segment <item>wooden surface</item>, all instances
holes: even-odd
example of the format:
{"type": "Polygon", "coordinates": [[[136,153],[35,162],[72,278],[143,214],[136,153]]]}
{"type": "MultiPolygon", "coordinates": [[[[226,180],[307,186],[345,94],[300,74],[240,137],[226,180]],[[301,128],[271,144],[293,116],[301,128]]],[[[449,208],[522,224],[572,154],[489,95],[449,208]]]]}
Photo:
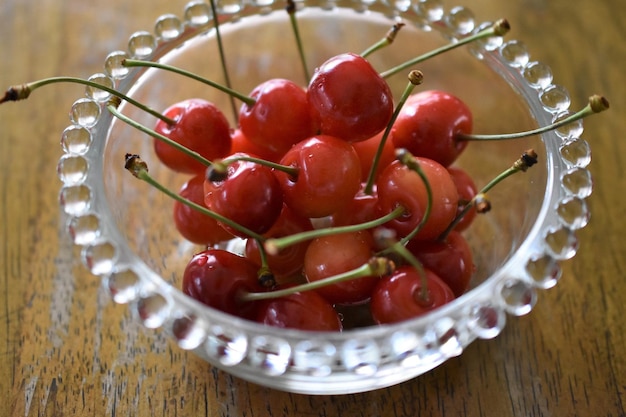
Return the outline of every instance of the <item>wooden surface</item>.
{"type": "MultiPolygon", "coordinates": [[[[516,38],[522,38],[535,58],[550,64],[556,79],[570,90],[575,108],[583,105],[590,93],[604,93],[611,99],[612,110],[587,122],[584,137],[592,144],[595,188],[589,202],[593,221],[579,234],[581,245],[578,256],[563,264],[563,278],[556,288],[540,293],[539,303],[530,315],[511,320],[496,340],[474,342],[461,357],[453,359],[426,375],[391,388],[357,395],[312,397],[282,393],[243,382],[213,368],[129,320],[126,307],[114,305],[100,289],[99,281],[84,271],[59,219],[56,165],[60,153],[59,134],[67,124],[67,111],[80,88],[52,87],[37,92],[28,102],[0,105],[0,394],[0,416],[335,416],[626,416],[626,330],[624,302],[626,289],[626,177],[625,173],[626,133],[626,46],[626,9],[613,0],[509,0],[474,0],[465,2],[484,19],[510,18],[516,38]]],[[[0,4],[0,87],[54,75],[86,76],[101,70],[102,59],[109,51],[123,48],[129,35],[137,29],[150,29],[155,18],[164,12],[181,12],[185,0],[93,0],[3,0],[0,4]]]]}

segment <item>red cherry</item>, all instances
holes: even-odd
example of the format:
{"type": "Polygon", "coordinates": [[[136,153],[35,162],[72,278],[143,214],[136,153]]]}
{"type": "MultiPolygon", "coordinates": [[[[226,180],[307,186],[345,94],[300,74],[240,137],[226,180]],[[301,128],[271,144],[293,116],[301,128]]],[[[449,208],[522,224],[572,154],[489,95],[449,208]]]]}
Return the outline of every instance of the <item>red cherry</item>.
{"type": "MultiPolygon", "coordinates": [[[[448,170],[456,186],[459,197],[459,206],[457,212],[459,215],[463,210],[465,204],[470,202],[474,198],[478,191],[477,187],[472,177],[464,170],[458,167],[448,167],[448,170]]],[[[466,230],[473,221],[477,213],[474,207],[472,207],[455,226],[455,230],[460,231],[466,230]]]]}
{"type": "Polygon", "coordinates": [[[451,231],[444,241],[419,241],[413,240],[408,243],[407,247],[426,268],[432,271],[448,285],[456,297],[465,293],[469,289],[470,280],[475,269],[473,258],[470,246],[462,235],[455,231],[451,231]]]}
{"type": "Polygon", "coordinates": [[[255,302],[242,302],[239,295],[249,292],[259,292],[264,290],[258,283],[257,272],[257,266],[248,260],[225,250],[209,249],[193,256],[185,269],[183,276],[182,289],[184,293],[208,306],[239,317],[250,317],[254,309],[255,302]]]}
{"type": "Polygon", "coordinates": [[[283,79],[271,79],[257,86],[249,96],[256,100],[254,105],[243,104],[239,114],[239,120],[241,131],[251,142],[274,153],[282,154],[297,142],[315,134],[317,130],[313,122],[306,93],[304,89],[291,81],[283,79]]]}
{"type": "MultiPolygon", "coordinates": [[[[200,99],[190,99],[175,104],[164,111],[164,115],[176,122],[173,126],[159,119],[155,126],[155,131],[184,146],[198,153],[206,159],[211,160],[224,157],[230,153],[231,141],[229,123],[223,114],[213,103],[200,99]]],[[[165,165],[178,172],[189,173],[197,173],[202,172],[207,168],[202,163],[176,149],[170,145],[160,140],[154,140],[154,147],[156,154],[165,165]]]]}
{"type": "Polygon", "coordinates": [[[350,201],[331,216],[331,222],[333,226],[343,226],[360,224],[374,220],[379,216],[377,192],[375,186],[371,194],[369,194],[364,192],[364,184],[362,184],[360,189],[350,201]]]}
{"type": "Polygon", "coordinates": [[[332,57],[316,69],[309,84],[307,93],[314,117],[320,126],[321,133],[338,137],[351,142],[365,140],[375,135],[384,129],[390,121],[393,111],[393,98],[389,86],[367,60],[357,54],[347,53],[332,57]]]}
{"type": "Polygon", "coordinates": [[[428,269],[424,271],[426,275],[428,290],[428,295],[427,299],[422,298],[423,282],[419,272],[414,267],[404,266],[397,269],[391,276],[382,278],[372,293],[371,304],[371,311],[374,321],[379,324],[395,323],[410,319],[427,313],[455,299],[454,295],[451,289],[436,275],[428,269]]]}
{"type": "MultiPolygon", "coordinates": [[[[227,231],[214,219],[189,206],[178,201],[175,201],[173,211],[174,221],[177,229],[184,238],[194,243],[204,245],[213,245],[233,238],[233,235],[227,231]]],[[[204,198],[204,182],[205,178],[204,174],[198,174],[187,181],[180,189],[179,195],[201,206],[205,207],[204,198]]]]}
{"type": "Polygon", "coordinates": [[[231,132],[231,138],[232,142],[231,149],[231,154],[241,153],[255,155],[262,159],[274,162],[278,162],[282,157],[284,153],[279,153],[273,152],[265,147],[260,146],[250,141],[238,127],[231,132]]]}
{"type": "MultiPolygon", "coordinates": [[[[282,191],[272,169],[258,163],[241,160],[234,160],[228,164],[226,179],[219,181],[206,180],[204,184],[205,202],[210,209],[254,232],[261,234],[267,232],[278,218],[282,209],[283,201],[282,191]]],[[[229,226],[224,225],[225,228],[235,235],[245,237],[241,231],[236,230],[229,226]]],[[[234,158],[251,155],[241,154],[234,154],[228,158],[234,158]]]]}
{"type": "MultiPolygon", "coordinates": [[[[304,261],[304,273],[308,282],[313,282],[355,269],[367,263],[373,255],[374,242],[371,235],[367,230],[358,232],[344,233],[321,237],[314,239],[308,247],[304,261]]],[[[362,303],[368,300],[374,287],[379,280],[379,276],[366,276],[325,286],[315,290],[332,304],[355,304],[362,303]]]]}
{"type": "MultiPolygon", "coordinates": [[[[353,146],[358,155],[361,162],[361,166],[362,174],[361,178],[364,183],[368,180],[370,171],[384,133],[384,130],[378,134],[370,138],[363,141],[353,143],[353,146]]],[[[388,137],[383,147],[382,152],[379,157],[379,160],[376,171],[373,178],[376,179],[379,173],[389,164],[396,159],[394,146],[390,137],[388,137]]]]}
{"type": "Polygon", "coordinates": [[[305,291],[278,298],[261,301],[257,311],[255,320],[265,325],[283,328],[290,328],[311,331],[342,331],[342,324],[339,315],[330,303],[314,291],[305,291]]]}
{"type": "MultiPolygon", "coordinates": [[[[377,184],[379,207],[384,214],[389,213],[400,205],[407,211],[401,216],[388,222],[386,226],[396,231],[400,237],[404,237],[413,231],[420,223],[425,213],[428,202],[426,188],[422,179],[416,172],[407,168],[398,161],[393,161],[379,176],[377,184]]],[[[446,168],[433,160],[418,157],[417,160],[429,181],[432,192],[432,203],[430,215],[420,232],[414,237],[423,240],[436,238],[445,230],[456,215],[458,204],[458,194],[455,185],[446,168]]]]}
{"type": "Polygon", "coordinates": [[[418,93],[409,97],[399,114],[392,128],[392,140],[395,147],[406,149],[414,155],[433,159],[445,166],[450,165],[467,146],[468,141],[456,140],[459,133],[467,134],[471,133],[473,121],[470,109],[458,98],[446,92],[433,90],[418,93]]]}
{"type": "MultiPolygon", "coordinates": [[[[305,241],[280,250],[277,254],[267,254],[267,262],[271,271],[278,280],[292,276],[300,272],[303,266],[305,254],[310,241],[305,241]]],[[[281,215],[269,231],[264,234],[264,237],[271,238],[278,238],[288,236],[292,234],[308,231],[313,229],[310,219],[296,215],[287,205],[284,205],[281,215]]],[[[258,243],[255,239],[248,239],[246,243],[245,253],[246,257],[260,266],[261,261],[258,243]]]]}
{"type": "Polygon", "coordinates": [[[299,170],[296,178],[284,172],[277,171],[276,175],[279,180],[284,193],[285,202],[298,214],[304,217],[316,218],[328,216],[341,208],[353,198],[360,186],[360,164],[358,156],[351,144],[337,138],[325,135],[318,135],[305,140],[293,146],[280,161],[282,165],[294,167],[299,170]]]}

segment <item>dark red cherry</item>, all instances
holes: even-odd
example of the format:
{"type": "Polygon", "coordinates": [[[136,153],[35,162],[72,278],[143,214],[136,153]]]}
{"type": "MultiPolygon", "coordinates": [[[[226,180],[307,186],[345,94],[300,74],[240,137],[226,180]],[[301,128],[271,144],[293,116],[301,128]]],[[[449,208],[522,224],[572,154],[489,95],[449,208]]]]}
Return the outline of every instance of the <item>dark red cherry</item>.
{"type": "Polygon", "coordinates": [[[370,308],[374,321],[379,324],[397,323],[423,315],[454,300],[454,295],[452,291],[439,277],[429,270],[425,270],[427,281],[428,294],[425,299],[422,294],[423,282],[419,272],[415,268],[408,266],[404,266],[397,269],[391,276],[382,278],[372,293],[370,308]]]}
{"type": "MultiPolygon", "coordinates": [[[[174,222],[178,230],[184,238],[194,243],[208,246],[216,244],[233,238],[233,235],[227,231],[215,220],[211,217],[179,201],[175,201],[173,211],[174,222]]],[[[201,206],[205,207],[204,198],[204,188],[205,174],[198,174],[190,179],[183,185],[179,191],[180,196],[201,206]]]]}
{"type": "MultiPolygon", "coordinates": [[[[228,164],[225,180],[216,181],[206,180],[204,184],[205,202],[208,208],[256,233],[262,234],[268,231],[279,217],[283,204],[283,194],[279,183],[275,176],[272,168],[253,162],[235,159],[242,156],[250,157],[246,154],[235,154],[228,157],[234,160],[228,164]]],[[[244,233],[229,226],[223,225],[227,230],[238,236],[246,237],[244,233]]]]}
{"type": "Polygon", "coordinates": [[[183,276],[182,289],[184,293],[208,306],[239,317],[250,317],[254,310],[255,303],[241,301],[240,297],[243,293],[264,291],[258,283],[257,272],[258,268],[255,264],[244,258],[224,250],[214,249],[209,249],[194,255],[185,269],[183,276]]]}
{"type": "Polygon", "coordinates": [[[445,166],[449,166],[467,146],[468,141],[456,140],[459,133],[468,134],[472,131],[472,116],[469,108],[458,98],[446,92],[435,90],[430,90],[411,95],[402,108],[392,128],[392,140],[395,147],[406,149],[414,155],[432,159],[445,166]]]}
{"type": "Polygon", "coordinates": [[[314,291],[305,291],[278,298],[261,301],[254,320],[265,325],[283,328],[288,328],[311,331],[342,331],[342,324],[339,315],[330,303],[314,291]]]}
{"type": "Polygon", "coordinates": [[[309,84],[307,93],[314,117],[321,129],[321,133],[338,137],[350,142],[361,141],[372,137],[381,131],[386,127],[392,116],[394,103],[391,91],[387,83],[364,57],[350,53],[346,53],[332,57],[316,69],[309,84]]]}
{"type": "Polygon", "coordinates": [[[456,297],[460,296],[468,290],[471,278],[475,268],[471,249],[465,238],[459,232],[453,231],[449,233],[444,241],[435,240],[431,241],[421,241],[413,240],[408,243],[407,247],[425,267],[432,271],[448,285],[456,297]]]}
{"type": "Polygon", "coordinates": [[[287,79],[270,79],[256,87],[249,96],[257,100],[253,105],[243,104],[239,114],[240,129],[249,141],[274,153],[281,154],[288,150],[294,144],[318,132],[313,122],[306,92],[302,87],[287,79]]]}
{"type": "MultiPolygon", "coordinates": [[[[230,129],[229,123],[221,111],[212,103],[202,99],[190,99],[175,104],[164,111],[164,115],[176,122],[173,126],[159,119],[155,126],[155,131],[161,134],[210,160],[224,157],[230,153],[231,144],[230,129]]],[[[160,140],[154,140],[154,147],[156,154],[165,165],[178,172],[189,173],[197,173],[202,172],[207,168],[203,164],[190,156],[186,155],[179,150],[160,140]]]]}

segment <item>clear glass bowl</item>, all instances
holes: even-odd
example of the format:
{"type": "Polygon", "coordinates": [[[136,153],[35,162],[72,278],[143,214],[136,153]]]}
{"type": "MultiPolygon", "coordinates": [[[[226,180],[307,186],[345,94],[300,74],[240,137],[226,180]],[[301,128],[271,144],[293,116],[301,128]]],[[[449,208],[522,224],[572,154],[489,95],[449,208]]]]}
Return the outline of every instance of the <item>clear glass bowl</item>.
{"type": "MultiPolygon", "coordinates": [[[[109,94],[87,87],[86,95],[75,102],[70,112],[71,124],[62,134],[63,155],[57,166],[62,184],[60,201],[72,240],[81,247],[82,262],[100,278],[116,303],[127,304],[132,314],[147,327],[163,331],[183,349],[191,350],[212,364],[248,381],[282,390],[310,394],[343,394],[383,388],[415,377],[462,353],[466,346],[477,338],[491,339],[500,333],[508,316],[528,314],[537,300],[537,290],[553,287],[561,275],[560,262],[573,256],[577,249],[576,230],[586,225],[589,215],[585,200],[591,192],[590,153],[579,122],[533,139],[471,144],[458,162],[481,186],[510,165],[526,149],[535,148],[541,162],[526,173],[513,176],[491,192],[492,212],[478,218],[466,235],[472,246],[477,267],[470,292],[430,314],[395,325],[368,327],[327,334],[265,327],[221,313],[195,302],[179,291],[182,272],[190,256],[201,249],[180,238],[171,219],[171,200],[130,175],[123,167],[126,152],[141,154],[154,176],[174,190],[187,179],[172,173],[157,162],[149,137],[112,118],[105,108],[109,94]]],[[[473,110],[476,133],[509,132],[547,124],[569,112],[568,91],[553,82],[549,66],[533,61],[521,41],[491,38],[437,57],[418,66],[425,74],[423,89],[442,88],[462,98],[473,110]]],[[[393,44],[369,57],[376,69],[385,70],[414,56],[483,28],[466,7],[445,8],[438,0],[387,1],[306,1],[298,2],[298,18],[310,69],[338,52],[360,52],[383,36],[399,18],[406,24],[393,44]]],[[[182,67],[219,82],[223,81],[209,3],[195,1],[186,5],[181,18],[171,14],[158,18],[153,31],[132,33],[127,48],[107,55],[102,72],[91,79],[116,88],[160,111],[178,100],[201,96],[227,109],[230,103],[224,94],[182,76],[158,70],[126,69],[119,63],[126,57],[157,60],[182,67]]],[[[218,8],[231,82],[238,91],[249,92],[257,83],[276,76],[305,82],[283,2],[223,1],[218,8]]],[[[123,113],[149,126],[153,118],[129,105],[121,105],[123,113]]],[[[389,81],[397,98],[406,84],[406,77],[396,76],[389,81]]]]}

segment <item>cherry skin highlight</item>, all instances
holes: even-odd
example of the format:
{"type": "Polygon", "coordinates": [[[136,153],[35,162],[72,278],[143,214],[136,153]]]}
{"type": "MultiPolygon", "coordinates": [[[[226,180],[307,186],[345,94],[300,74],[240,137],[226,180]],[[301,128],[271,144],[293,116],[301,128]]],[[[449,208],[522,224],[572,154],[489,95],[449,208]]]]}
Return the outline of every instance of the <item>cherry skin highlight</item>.
{"type": "Polygon", "coordinates": [[[470,109],[458,98],[446,92],[435,90],[428,90],[410,96],[401,110],[392,128],[392,140],[395,147],[406,149],[414,155],[432,159],[445,166],[452,164],[467,146],[468,142],[456,139],[459,133],[468,134],[472,131],[473,121],[470,109]]]}
{"type": "Polygon", "coordinates": [[[393,111],[393,98],[389,86],[367,60],[360,56],[352,53],[346,53],[332,57],[316,69],[308,86],[307,94],[314,118],[320,127],[321,133],[338,137],[350,142],[354,142],[367,139],[382,131],[390,121],[393,111]]]}
{"type": "MultiPolygon", "coordinates": [[[[177,122],[173,125],[169,125],[161,120],[157,120],[154,131],[196,152],[205,158],[211,160],[224,157],[230,153],[231,145],[230,126],[222,112],[212,103],[202,99],[188,99],[175,104],[164,111],[164,115],[177,122]]],[[[192,174],[202,172],[207,168],[202,163],[168,144],[160,140],[154,140],[154,148],[157,155],[164,164],[174,171],[192,174]]]]}

